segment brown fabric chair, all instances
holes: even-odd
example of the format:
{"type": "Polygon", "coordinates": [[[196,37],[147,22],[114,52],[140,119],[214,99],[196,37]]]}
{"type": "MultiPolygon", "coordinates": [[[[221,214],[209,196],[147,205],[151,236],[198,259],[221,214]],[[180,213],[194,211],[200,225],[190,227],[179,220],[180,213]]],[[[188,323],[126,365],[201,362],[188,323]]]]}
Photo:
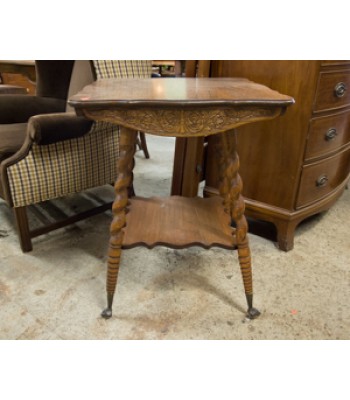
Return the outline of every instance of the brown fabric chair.
{"type": "MultiPolygon", "coordinates": [[[[29,229],[26,207],[35,204],[83,191],[87,189],[113,183],[117,176],[116,163],[119,152],[119,126],[100,122],[96,123],[76,116],[74,112],[67,112],[67,98],[95,79],[104,79],[111,68],[99,72],[98,68],[106,61],[68,61],[64,60],[54,61],[36,61],[37,83],[36,95],[0,95],[0,195],[14,211],[21,247],[24,252],[32,250],[32,238],[112,207],[110,203],[97,207],[90,212],[85,212],[47,226],[33,230],[29,229]]],[[[125,74],[136,69],[138,61],[118,61],[110,61],[110,66],[123,65],[125,74]]]]}

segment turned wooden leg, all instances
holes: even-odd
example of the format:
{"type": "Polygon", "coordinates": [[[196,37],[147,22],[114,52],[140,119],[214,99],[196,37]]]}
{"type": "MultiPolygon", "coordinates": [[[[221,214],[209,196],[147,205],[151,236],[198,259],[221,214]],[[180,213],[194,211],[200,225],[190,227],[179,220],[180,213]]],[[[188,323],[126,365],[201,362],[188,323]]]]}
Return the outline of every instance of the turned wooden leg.
{"type": "Polygon", "coordinates": [[[15,207],[17,208],[13,208],[19,239],[21,248],[23,252],[27,252],[32,251],[32,244],[29,227],[28,219],[26,209],[26,207],[15,207]]]}
{"type": "Polygon", "coordinates": [[[112,304],[117,282],[121,255],[124,232],[123,229],[126,223],[126,208],[128,201],[128,189],[131,187],[132,181],[133,156],[134,158],[137,132],[127,128],[121,127],[120,132],[120,156],[118,160],[118,176],[115,185],[115,200],[112,207],[113,218],[110,229],[110,237],[108,255],[108,259],[107,282],[106,286],[107,292],[107,308],[100,314],[106,319],[112,317],[112,304]]]}
{"type": "Polygon", "coordinates": [[[220,193],[224,200],[225,209],[231,214],[231,218],[236,222],[236,238],[238,251],[238,255],[248,307],[247,316],[249,319],[253,319],[260,315],[259,311],[253,307],[253,288],[251,262],[251,257],[247,233],[248,231],[248,225],[244,214],[245,206],[243,196],[241,195],[242,189],[242,181],[238,173],[239,165],[239,159],[236,150],[236,137],[234,131],[230,131],[218,135],[217,148],[219,159],[220,186],[219,187],[220,193]]]}

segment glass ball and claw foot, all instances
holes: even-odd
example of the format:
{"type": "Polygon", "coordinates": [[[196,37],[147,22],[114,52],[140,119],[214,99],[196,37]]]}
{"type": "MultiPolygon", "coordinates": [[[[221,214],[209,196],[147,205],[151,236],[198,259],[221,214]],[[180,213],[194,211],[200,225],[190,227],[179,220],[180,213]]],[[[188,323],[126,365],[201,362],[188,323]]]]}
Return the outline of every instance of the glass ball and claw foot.
{"type": "Polygon", "coordinates": [[[253,307],[252,304],[252,295],[246,295],[248,305],[248,309],[246,314],[246,318],[250,319],[251,320],[255,319],[261,315],[260,311],[253,307]]]}
{"type": "Polygon", "coordinates": [[[101,312],[101,316],[105,319],[108,319],[112,317],[112,310],[113,298],[113,294],[107,294],[107,304],[108,302],[107,308],[106,308],[101,312]]]}

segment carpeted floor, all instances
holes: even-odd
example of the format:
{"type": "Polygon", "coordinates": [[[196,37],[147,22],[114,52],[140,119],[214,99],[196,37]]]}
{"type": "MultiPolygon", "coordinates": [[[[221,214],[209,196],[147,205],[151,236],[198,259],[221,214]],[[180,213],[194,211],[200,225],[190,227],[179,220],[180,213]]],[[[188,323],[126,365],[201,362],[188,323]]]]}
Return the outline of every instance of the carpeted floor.
{"type": "MultiPolygon", "coordinates": [[[[138,248],[124,251],[114,303],[114,317],[106,321],[100,317],[100,312],[105,305],[105,282],[108,233],[111,216],[109,212],[33,240],[35,250],[26,254],[21,253],[16,235],[12,213],[4,203],[0,204],[0,339],[350,339],[350,313],[349,304],[350,282],[350,190],[346,190],[344,194],[331,210],[304,223],[297,229],[294,250],[287,253],[279,251],[271,240],[250,234],[250,241],[253,259],[255,306],[262,312],[258,320],[248,321],[244,318],[246,305],[236,252],[219,249],[204,250],[196,247],[181,251],[159,247],[153,250],[138,248]]],[[[170,191],[174,139],[147,136],[151,159],[145,160],[141,152],[136,153],[135,188],[139,195],[168,195],[170,191]]],[[[81,207],[100,198],[113,198],[113,188],[103,188],[82,196],[74,196],[66,203],[58,201],[52,206],[41,207],[40,212],[47,215],[58,214],[71,208],[81,207]]],[[[32,223],[40,224],[37,215],[31,214],[32,223]]]]}

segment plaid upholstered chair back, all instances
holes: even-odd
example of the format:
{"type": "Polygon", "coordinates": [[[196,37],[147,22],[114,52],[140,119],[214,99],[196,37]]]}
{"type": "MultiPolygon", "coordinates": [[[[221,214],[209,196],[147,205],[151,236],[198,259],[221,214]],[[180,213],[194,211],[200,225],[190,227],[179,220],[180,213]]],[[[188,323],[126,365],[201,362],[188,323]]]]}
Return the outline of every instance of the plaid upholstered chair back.
{"type": "Polygon", "coordinates": [[[152,60],[94,60],[93,62],[95,74],[96,79],[115,78],[148,78],[152,76],[152,60]]]}

